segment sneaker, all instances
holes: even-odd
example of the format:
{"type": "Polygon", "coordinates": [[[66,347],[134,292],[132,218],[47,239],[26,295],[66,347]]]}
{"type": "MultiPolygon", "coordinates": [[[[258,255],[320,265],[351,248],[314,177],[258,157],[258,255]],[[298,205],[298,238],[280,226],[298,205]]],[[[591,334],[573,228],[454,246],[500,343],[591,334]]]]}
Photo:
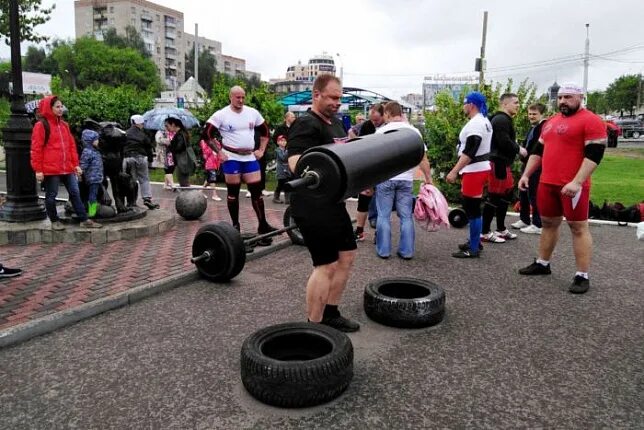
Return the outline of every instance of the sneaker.
{"type": "Polygon", "coordinates": [[[360,233],[357,233],[357,231],[354,231],[355,237],[356,242],[361,242],[365,240],[365,235],[364,231],[360,233]]]}
{"type": "Polygon", "coordinates": [[[460,250],[456,252],[452,253],[452,256],[456,258],[479,258],[480,256],[480,251],[478,252],[472,252],[471,250],[467,249],[465,250],[460,250]]]}
{"type": "Polygon", "coordinates": [[[517,238],[518,237],[517,234],[513,233],[506,229],[507,230],[505,230],[501,232],[495,232],[497,236],[498,237],[503,239],[507,241],[508,240],[513,240],[517,238]]]}
{"type": "Polygon", "coordinates": [[[212,200],[218,201],[222,201],[222,198],[216,195],[214,196],[212,196],[212,200]]]}
{"type": "Polygon", "coordinates": [[[576,275],[573,281],[569,287],[569,292],[575,294],[582,294],[588,291],[590,285],[588,280],[582,276],[576,275]]]}
{"type": "Polygon", "coordinates": [[[320,323],[331,327],[343,332],[355,332],[360,329],[360,325],[356,322],[341,316],[340,315],[333,317],[324,318],[320,323]]]}
{"type": "Polygon", "coordinates": [[[52,230],[59,231],[65,230],[66,228],[64,224],[60,221],[53,221],[51,225],[52,230]]]}
{"type": "Polygon", "coordinates": [[[274,198],[273,197],[272,202],[278,204],[283,204],[284,202],[284,201],[278,198],[274,198]]]}
{"type": "Polygon", "coordinates": [[[1,265],[0,266],[0,278],[10,278],[20,276],[22,273],[22,269],[14,269],[5,267],[1,265]]]}
{"type": "Polygon", "coordinates": [[[103,225],[96,222],[90,219],[88,219],[80,223],[80,227],[84,228],[93,229],[99,229],[103,227],[103,225]]]}
{"type": "Polygon", "coordinates": [[[161,206],[160,205],[152,202],[151,199],[143,199],[143,204],[149,209],[157,209],[161,206]]]}
{"type": "Polygon", "coordinates": [[[248,191],[246,193],[246,198],[250,198],[251,197],[251,193],[252,192],[248,191]]]}
{"type": "MultiPolygon", "coordinates": [[[[465,243],[461,244],[458,245],[459,250],[466,251],[466,250],[470,250],[470,242],[468,239],[465,243]]],[[[479,242],[479,251],[483,251],[483,247],[482,243],[479,242]]]]}
{"type": "Polygon", "coordinates": [[[519,269],[519,274],[524,275],[547,275],[551,274],[551,269],[549,264],[545,266],[539,263],[535,259],[533,263],[525,268],[519,269]]]}
{"type": "Polygon", "coordinates": [[[542,229],[534,225],[530,225],[526,227],[520,229],[521,232],[529,234],[535,234],[540,235],[542,231],[542,229]]]}
{"type": "Polygon", "coordinates": [[[521,220],[518,221],[510,225],[512,226],[511,227],[515,229],[521,229],[529,226],[530,225],[525,223],[521,220]]]}
{"type": "Polygon", "coordinates": [[[506,240],[503,238],[498,236],[496,232],[492,232],[485,234],[481,234],[480,238],[482,242],[499,243],[504,243],[506,240]]]}

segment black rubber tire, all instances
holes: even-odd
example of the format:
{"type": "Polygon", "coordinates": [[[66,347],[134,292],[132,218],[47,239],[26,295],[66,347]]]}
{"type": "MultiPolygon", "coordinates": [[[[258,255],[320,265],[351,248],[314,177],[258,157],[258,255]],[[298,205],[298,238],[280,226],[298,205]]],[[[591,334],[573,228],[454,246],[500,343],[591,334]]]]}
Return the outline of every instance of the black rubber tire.
{"type": "Polygon", "coordinates": [[[442,321],[445,311],[445,291],[435,284],[427,280],[412,278],[385,278],[367,285],[364,294],[364,310],[369,318],[384,325],[402,328],[420,328],[434,325],[442,321]]]}
{"type": "Polygon", "coordinates": [[[224,223],[211,223],[203,226],[198,230],[193,241],[192,248],[192,257],[200,255],[206,250],[213,252],[213,257],[208,261],[198,262],[196,266],[199,273],[204,278],[214,282],[226,282],[230,280],[240,273],[245,264],[246,255],[244,245],[240,234],[232,225],[224,223]]]}
{"type": "Polygon", "coordinates": [[[337,397],[348,387],[353,375],[353,346],[347,335],[325,325],[299,322],[280,324],[264,328],[249,336],[244,342],[241,349],[241,377],[243,385],[250,394],[261,402],[278,407],[296,408],[314,406],[327,402],[337,397]]]}
{"type": "MultiPolygon", "coordinates": [[[[298,245],[303,246],[305,245],[304,239],[300,231],[296,228],[297,229],[288,230],[287,233],[291,241],[294,245],[298,245]]],[[[288,227],[295,224],[295,222],[291,215],[291,208],[290,206],[286,208],[284,213],[283,220],[284,227],[288,227]]]]}
{"type": "Polygon", "coordinates": [[[639,139],[641,135],[642,134],[638,131],[634,131],[633,133],[632,131],[631,137],[635,139],[639,139]]]}

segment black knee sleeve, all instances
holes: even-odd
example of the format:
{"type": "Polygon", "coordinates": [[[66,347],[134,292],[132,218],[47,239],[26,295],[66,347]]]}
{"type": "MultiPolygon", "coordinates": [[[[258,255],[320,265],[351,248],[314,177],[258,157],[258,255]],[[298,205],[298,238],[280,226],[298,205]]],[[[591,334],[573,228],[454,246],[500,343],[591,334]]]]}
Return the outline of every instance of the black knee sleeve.
{"type": "Polygon", "coordinates": [[[240,183],[236,184],[226,184],[227,190],[227,198],[230,200],[237,200],[239,196],[241,185],[240,183]]]}
{"type": "Polygon", "coordinates": [[[359,194],[358,199],[357,211],[360,212],[368,212],[369,205],[373,197],[362,194],[359,194]]]}
{"type": "Polygon", "coordinates": [[[482,216],[481,203],[482,199],[480,198],[467,197],[463,197],[463,209],[464,209],[468,219],[473,219],[478,218],[482,216]]]}
{"type": "Polygon", "coordinates": [[[247,188],[248,190],[251,194],[251,199],[253,200],[257,200],[261,198],[262,198],[262,191],[263,187],[261,181],[259,182],[251,183],[247,184],[247,188]]]}
{"type": "Polygon", "coordinates": [[[491,206],[495,208],[500,207],[498,206],[502,204],[504,196],[503,195],[495,194],[491,194],[489,192],[486,198],[485,204],[491,206]]]}

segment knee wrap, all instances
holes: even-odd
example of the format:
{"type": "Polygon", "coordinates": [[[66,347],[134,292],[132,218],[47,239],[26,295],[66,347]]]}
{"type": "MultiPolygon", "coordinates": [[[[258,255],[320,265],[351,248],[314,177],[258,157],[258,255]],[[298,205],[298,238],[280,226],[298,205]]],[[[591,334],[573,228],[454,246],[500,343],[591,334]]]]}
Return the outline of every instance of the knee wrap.
{"type": "Polygon", "coordinates": [[[226,184],[227,190],[227,199],[230,200],[238,200],[241,184],[237,183],[239,184],[226,184]]]}
{"type": "Polygon", "coordinates": [[[358,199],[357,211],[360,212],[368,212],[369,205],[373,197],[362,194],[359,194],[358,199]]]}
{"type": "Polygon", "coordinates": [[[466,213],[468,219],[472,219],[482,217],[481,204],[482,199],[480,198],[467,197],[463,197],[463,207],[466,213]]]}
{"type": "Polygon", "coordinates": [[[247,184],[248,191],[251,193],[251,199],[254,200],[258,200],[262,198],[262,185],[261,181],[259,182],[251,183],[247,184]]]}

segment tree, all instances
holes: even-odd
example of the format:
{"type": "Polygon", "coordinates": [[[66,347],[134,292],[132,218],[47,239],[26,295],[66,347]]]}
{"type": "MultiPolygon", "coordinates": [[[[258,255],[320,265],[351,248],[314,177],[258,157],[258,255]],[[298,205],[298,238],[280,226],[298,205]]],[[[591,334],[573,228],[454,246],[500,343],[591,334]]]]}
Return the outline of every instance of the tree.
{"type": "MultiPolygon", "coordinates": [[[[198,82],[206,91],[210,93],[215,79],[216,69],[216,58],[206,49],[202,49],[199,54],[198,63],[198,82]]],[[[186,80],[194,76],[194,43],[192,48],[185,54],[185,78],[186,80]]]]}
{"type": "MultiPolygon", "coordinates": [[[[41,7],[42,0],[19,0],[20,29],[21,37],[21,41],[29,41],[37,43],[47,41],[48,37],[39,35],[34,31],[35,27],[49,21],[51,13],[55,7],[55,4],[48,8],[41,7]]],[[[8,46],[10,42],[9,21],[9,0],[0,0],[0,38],[3,38],[8,46]]]]}
{"type": "Polygon", "coordinates": [[[633,116],[637,102],[637,98],[640,85],[641,75],[623,75],[610,84],[606,91],[606,99],[608,106],[611,110],[620,111],[621,116],[626,110],[633,116]]]}
{"type": "MultiPolygon", "coordinates": [[[[457,100],[449,91],[440,92],[436,97],[435,110],[425,114],[425,139],[428,144],[428,156],[433,167],[435,181],[450,203],[460,201],[460,190],[458,185],[450,184],[445,181],[445,177],[457,161],[456,147],[460,131],[467,121],[462,109],[462,101],[471,88],[465,88],[457,100]]],[[[486,85],[483,90],[488,102],[488,111],[490,115],[499,109],[499,96],[506,92],[513,92],[518,95],[521,105],[520,109],[515,118],[514,123],[518,139],[522,139],[526,134],[529,128],[529,123],[527,119],[527,106],[535,102],[536,86],[525,79],[514,92],[512,88],[514,83],[511,79],[506,84],[486,85]]],[[[516,171],[519,165],[514,165],[516,171]]]]}
{"type": "Polygon", "coordinates": [[[146,45],[142,37],[137,31],[135,27],[128,25],[125,29],[126,34],[122,36],[117,33],[116,29],[112,27],[103,33],[103,41],[107,46],[119,48],[131,48],[139,52],[144,58],[151,58],[151,53],[147,50],[146,45]]]}
{"type": "Polygon", "coordinates": [[[11,76],[12,68],[11,62],[2,62],[0,65],[0,98],[4,97],[5,98],[9,99],[10,95],[9,88],[9,84],[12,80],[11,76]]]}
{"type": "Polygon", "coordinates": [[[155,64],[150,60],[145,58],[138,52],[131,48],[121,48],[111,47],[91,37],[82,37],[73,42],[60,43],[52,50],[52,55],[57,64],[57,74],[61,77],[63,88],[82,89],[101,84],[112,86],[130,85],[141,91],[148,91],[159,92],[161,84],[155,64]]]}
{"type": "Polygon", "coordinates": [[[588,109],[597,114],[608,114],[610,111],[606,97],[605,92],[599,91],[593,91],[588,93],[587,100],[586,104],[588,109]]]}
{"type": "Polygon", "coordinates": [[[23,70],[29,72],[44,73],[48,73],[43,70],[43,65],[45,62],[47,55],[44,49],[33,45],[28,47],[23,59],[23,70]]]}

